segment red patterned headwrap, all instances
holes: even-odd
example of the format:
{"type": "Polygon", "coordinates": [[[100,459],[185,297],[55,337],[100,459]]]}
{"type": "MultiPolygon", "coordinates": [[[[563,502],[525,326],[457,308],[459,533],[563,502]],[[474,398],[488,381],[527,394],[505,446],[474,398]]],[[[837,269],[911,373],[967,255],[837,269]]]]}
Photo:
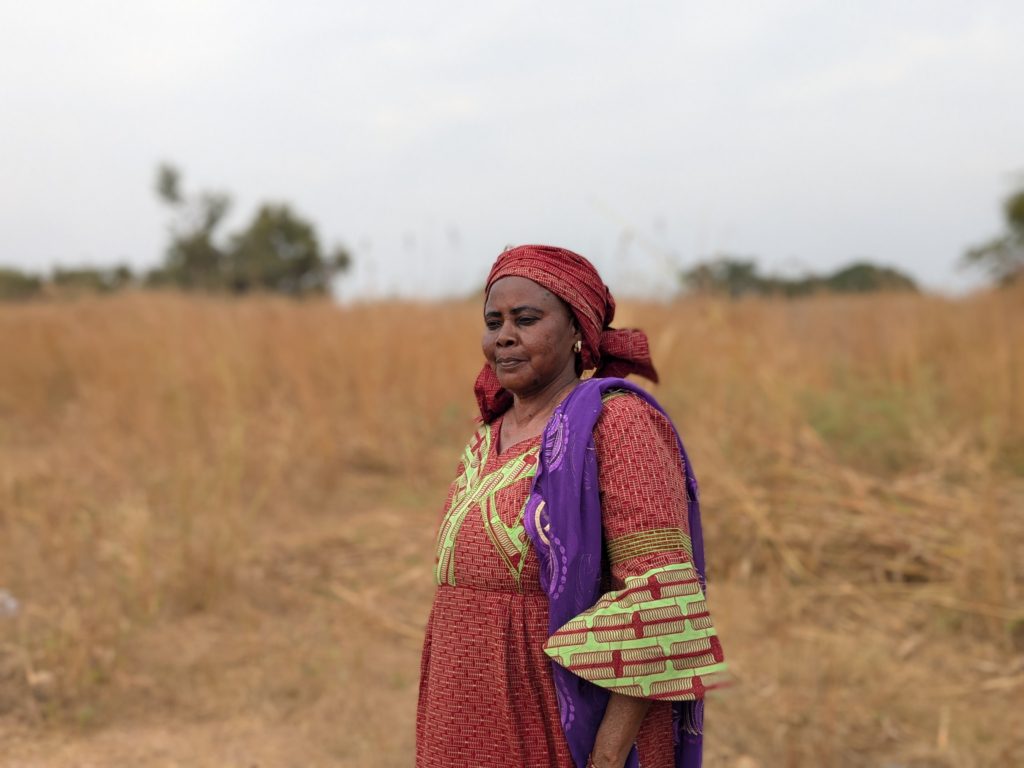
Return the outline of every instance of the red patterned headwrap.
{"type": "MultiPolygon", "coordinates": [[[[595,268],[587,259],[567,249],[541,245],[523,245],[503,252],[495,262],[487,279],[485,295],[497,280],[510,276],[524,277],[546,288],[572,308],[582,336],[581,364],[584,370],[595,369],[594,377],[623,377],[633,372],[655,382],[659,380],[651,359],[647,335],[639,330],[610,328],[615,312],[615,301],[595,268]]],[[[485,365],[478,376],[474,388],[484,422],[491,421],[511,406],[513,396],[502,388],[490,365],[485,365]]]]}

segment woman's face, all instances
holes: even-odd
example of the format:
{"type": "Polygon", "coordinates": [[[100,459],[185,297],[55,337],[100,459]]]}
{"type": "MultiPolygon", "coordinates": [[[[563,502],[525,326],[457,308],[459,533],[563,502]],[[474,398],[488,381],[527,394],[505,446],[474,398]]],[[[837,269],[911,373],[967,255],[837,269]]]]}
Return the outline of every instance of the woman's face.
{"type": "Polygon", "coordinates": [[[485,331],[482,338],[482,346],[485,357],[495,372],[501,386],[518,397],[540,392],[550,385],[563,382],[567,384],[576,378],[574,345],[581,337],[570,312],[561,300],[545,288],[526,278],[512,276],[499,279],[493,284],[486,300],[484,310],[485,331]]]}

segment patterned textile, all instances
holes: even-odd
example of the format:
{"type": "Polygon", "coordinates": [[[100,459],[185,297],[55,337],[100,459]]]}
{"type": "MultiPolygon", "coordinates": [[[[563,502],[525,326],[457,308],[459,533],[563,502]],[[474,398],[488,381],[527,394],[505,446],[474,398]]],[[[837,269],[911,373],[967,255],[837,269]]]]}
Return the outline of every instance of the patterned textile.
{"type": "Polygon", "coordinates": [[[713,687],[724,668],[722,650],[711,621],[696,573],[690,563],[652,569],[641,576],[627,577],[624,589],[607,593],[590,609],[562,626],[545,644],[545,650],[554,660],[579,677],[616,692],[637,697],[680,701],[701,699],[708,688],[713,687]]]}
{"type": "Polygon", "coordinates": [[[502,520],[497,501],[498,494],[509,486],[533,478],[536,472],[538,448],[533,448],[513,457],[489,473],[483,474],[483,464],[489,456],[493,431],[489,425],[484,425],[476,434],[465,451],[461,471],[452,487],[446,512],[438,534],[438,554],[435,572],[436,585],[456,586],[454,557],[456,538],[466,515],[474,508],[480,511],[484,527],[498,554],[509,568],[518,585],[525,560],[527,541],[522,521],[522,512],[508,525],[502,520]]]}
{"type": "MultiPolygon", "coordinates": [[[[438,537],[436,578],[439,584],[428,623],[422,659],[417,725],[417,766],[423,768],[571,767],[576,765],[564,733],[551,663],[544,649],[550,635],[548,597],[541,587],[540,560],[525,534],[523,516],[535,476],[542,439],[534,438],[499,451],[500,420],[480,427],[467,446],[450,491],[438,537]]],[[[670,421],[638,397],[620,396],[608,400],[593,432],[602,500],[601,527],[609,556],[600,579],[611,596],[650,574],[692,568],[686,510],[686,487],[670,421]]],[[[635,742],[644,768],[669,768],[676,764],[672,702],[653,701],[635,742]]],[[[581,650],[560,646],[571,655],[581,650]]]]}
{"type": "MultiPolygon", "coordinates": [[[[540,245],[524,245],[504,251],[493,265],[486,284],[486,294],[496,281],[504,277],[517,276],[529,279],[548,289],[571,307],[583,337],[581,360],[583,370],[596,369],[595,377],[615,377],[635,373],[657,382],[658,376],[651,359],[647,335],[636,329],[614,329],[610,327],[615,315],[615,301],[597,271],[587,259],[567,249],[540,245]]],[[[511,395],[501,387],[493,370],[486,364],[478,375],[475,391],[484,421],[489,423],[511,405],[511,395]]]]}
{"type": "MultiPolygon", "coordinates": [[[[623,400],[639,399],[665,419],[674,438],[674,451],[663,454],[660,466],[637,460],[650,436],[649,431],[641,429],[619,435],[615,453],[625,458],[621,475],[629,480],[632,502],[640,506],[670,503],[675,510],[685,510],[692,562],[699,590],[704,588],[704,556],[697,483],[684,448],[667,416],[649,394],[624,379],[597,378],[581,382],[555,409],[544,430],[538,466],[524,515],[527,534],[540,556],[541,585],[549,596],[549,630],[552,635],[593,608],[600,596],[602,554],[608,540],[616,539],[604,530],[604,511],[610,501],[598,480],[610,471],[606,463],[602,465],[592,432],[602,415],[609,393],[628,392],[635,396],[623,400]],[[675,477],[675,487],[664,488],[666,479],[675,477]],[[647,497],[659,489],[668,492],[662,497],[647,497]]],[[[583,765],[593,744],[608,701],[609,691],[559,665],[552,670],[564,732],[576,763],[583,765]]],[[[675,768],[700,768],[702,754],[703,691],[709,687],[695,671],[684,669],[674,671],[678,677],[694,676],[688,695],[675,695],[674,709],[675,768]]],[[[696,639],[693,632],[706,626],[686,626],[677,638],[681,643],[696,639]]],[[[725,670],[720,657],[701,672],[715,673],[725,670]]],[[[639,768],[637,749],[631,750],[625,768],[639,768]]],[[[667,646],[666,655],[672,655],[673,636],[660,638],[667,646]]],[[[646,569],[663,567],[671,563],[649,563],[646,569]]],[[[613,660],[613,674],[625,671],[613,660]]],[[[664,692],[662,676],[657,679],[659,693],[664,692]]]]}

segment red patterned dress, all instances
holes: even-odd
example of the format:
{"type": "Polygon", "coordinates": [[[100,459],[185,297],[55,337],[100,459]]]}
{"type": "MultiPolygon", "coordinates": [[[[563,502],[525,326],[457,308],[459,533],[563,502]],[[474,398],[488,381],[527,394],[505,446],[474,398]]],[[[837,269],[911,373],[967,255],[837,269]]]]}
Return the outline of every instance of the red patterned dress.
{"type": "MultiPolygon", "coordinates": [[[[607,397],[594,432],[598,461],[604,538],[609,569],[604,578],[606,593],[595,607],[565,626],[576,625],[577,633],[559,633],[549,641],[547,597],[540,587],[538,561],[525,532],[522,517],[536,467],[540,436],[499,450],[500,419],[479,429],[467,447],[449,492],[437,541],[437,590],[427,627],[423,653],[417,719],[417,767],[422,768],[575,768],[562,731],[551,671],[552,658],[577,673],[572,660],[597,658],[594,641],[573,647],[579,628],[608,621],[607,612],[636,604],[637,584],[656,583],[659,573],[675,574],[692,566],[687,525],[685,482],[671,422],[640,398],[618,392],[607,397]]],[[[683,623],[664,627],[664,641],[698,649],[672,679],[674,695],[655,696],[636,741],[643,768],[670,768],[674,765],[670,699],[695,698],[687,679],[710,680],[722,669],[720,648],[698,588],[685,617],[701,629],[684,631],[683,623]]],[[[639,666],[627,680],[593,681],[615,690],[653,691],[639,666]]],[[[598,673],[581,669],[578,673],[589,678],[598,673]]]]}

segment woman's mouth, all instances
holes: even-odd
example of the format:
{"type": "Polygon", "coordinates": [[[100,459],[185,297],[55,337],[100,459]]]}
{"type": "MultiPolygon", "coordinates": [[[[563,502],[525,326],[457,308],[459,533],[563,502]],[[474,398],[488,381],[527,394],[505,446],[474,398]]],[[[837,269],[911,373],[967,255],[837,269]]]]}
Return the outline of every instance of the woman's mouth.
{"type": "Polygon", "coordinates": [[[495,361],[496,367],[502,370],[509,370],[517,367],[525,361],[519,358],[502,358],[495,361]]]}

